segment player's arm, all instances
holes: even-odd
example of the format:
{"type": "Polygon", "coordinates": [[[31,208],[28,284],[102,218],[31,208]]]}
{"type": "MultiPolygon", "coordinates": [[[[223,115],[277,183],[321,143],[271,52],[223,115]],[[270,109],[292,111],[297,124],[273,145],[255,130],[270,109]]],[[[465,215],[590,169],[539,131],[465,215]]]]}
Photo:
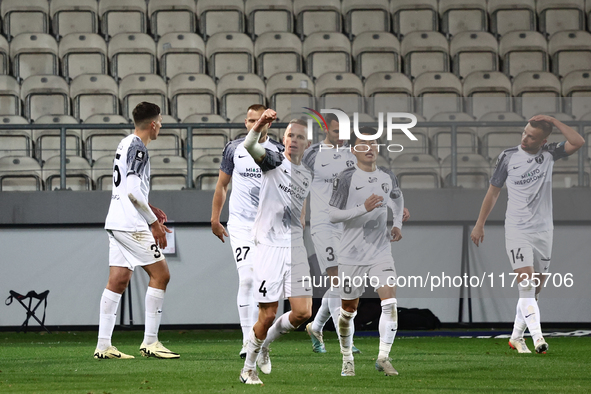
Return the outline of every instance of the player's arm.
{"type": "Polygon", "coordinates": [[[254,125],[247,135],[244,142],[244,146],[249,153],[257,163],[261,163],[266,155],[266,151],[259,142],[260,134],[263,129],[267,123],[270,127],[271,123],[276,120],[277,116],[275,111],[271,109],[266,109],[254,125]]]}
{"type": "Polygon", "coordinates": [[[478,246],[483,241],[484,237],[484,226],[487,219],[490,213],[495,205],[501,190],[501,187],[498,187],[491,184],[487,192],[482,204],[479,215],[478,219],[471,234],[471,238],[474,243],[478,246]]]}
{"type": "Polygon", "coordinates": [[[141,179],[135,174],[129,174],[127,177],[128,196],[133,205],[144,218],[148,224],[158,247],[165,248],[167,244],[166,237],[166,232],[172,232],[166,226],[158,221],[158,219],[150,207],[148,202],[141,191],[141,179]]]}
{"type": "Polygon", "coordinates": [[[152,211],[156,216],[159,222],[163,224],[163,223],[167,222],[167,215],[160,209],[156,207],[155,207],[149,203],[148,204],[152,211]]]}
{"type": "Polygon", "coordinates": [[[545,115],[537,115],[532,117],[529,121],[546,121],[550,123],[556,127],[564,136],[567,140],[564,146],[564,150],[567,155],[571,155],[581,148],[585,142],[584,138],[576,131],[571,127],[566,125],[557,119],[553,117],[545,115]]]}
{"type": "Polygon", "coordinates": [[[332,206],[329,209],[329,219],[332,223],[336,223],[343,222],[348,220],[353,219],[366,213],[373,211],[377,207],[382,205],[383,197],[373,194],[367,198],[364,204],[348,209],[340,209],[336,207],[332,206]]]}
{"type": "Polygon", "coordinates": [[[219,175],[214,194],[212,204],[211,226],[213,234],[217,236],[221,241],[225,243],[224,236],[228,237],[229,236],[226,230],[220,222],[221,211],[226,200],[228,186],[231,180],[231,175],[228,174],[221,169],[219,171],[219,175]]]}
{"type": "Polygon", "coordinates": [[[307,200],[304,200],[300,217],[300,221],[302,225],[302,228],[305,229],[306,219],[306,204],[307,200]]]}

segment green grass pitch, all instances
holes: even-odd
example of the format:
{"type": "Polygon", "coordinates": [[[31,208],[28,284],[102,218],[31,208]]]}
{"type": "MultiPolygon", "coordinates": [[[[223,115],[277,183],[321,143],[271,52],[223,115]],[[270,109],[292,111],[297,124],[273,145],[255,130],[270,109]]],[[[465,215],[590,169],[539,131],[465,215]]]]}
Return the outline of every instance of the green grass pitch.
{"type": "MultiPolygon", "coordinates": [[[[137,356],[132,360],[94,360],[92,356],[96,343],[96,332],[62,332],[50,334],[30,333],[0,333],[0,393],[113,393],[142,392],[165,393],[237,392],[304,393],[308,392],[347,393],[439,392],[450,393],[472,392],[485,393],[582,393],[591,391],[591,337],[570,337],[546,338],[550,346],[548,354],[519,354],[508,347],[506,339],[471,339],[440,337],[397,337],[391,353],[392,362],[401,375],[388,378],[374,369],[378,347],[378,338],[357,336],[354,344],[364,352],[355,358],[356,377],[340,377],[341,358],[335,332],[325,333],[328,354],[313,354],[308,336],[302,332],[290,333],[271,345],[272,374],[268,375],[259,374],[265,386],[246,386],[237,381],[243,362],[238,356],[242,335],[237,331],[162,331],[159,338],[168,347],[182,355],[178,360],[145,359],[138,354],[143,333],[139,331],[115,331],[112,343],[122,351],[137,356]]],[[[528,347],[533,348],[532,341],[528,338],[528,347]]]]}

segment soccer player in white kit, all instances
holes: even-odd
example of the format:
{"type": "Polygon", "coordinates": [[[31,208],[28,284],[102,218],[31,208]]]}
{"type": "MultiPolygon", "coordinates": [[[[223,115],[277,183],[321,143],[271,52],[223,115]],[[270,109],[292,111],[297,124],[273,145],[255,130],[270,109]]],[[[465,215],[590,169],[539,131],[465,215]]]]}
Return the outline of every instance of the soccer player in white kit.
{"type": "Polygon", "coordinates": [[[497,200],[503,184],[507,183],[508,199],[505,223],[506,250],[512,269],[517,275],[519,296],[513,330],[509,343],[510,347],[521,353],[531,353],[523,337],[526,328],[528,328],[534,342],[536,353],[545,353],[549,347],[542,335],[540,315],[537,299],[546,277],[538,274],[548,272],[551,258],[553,234],[552,197],[552,173],[554,161],[573,154],[584,145],[584,139],[574,130],[553,117],[542,115],[536,115],[530,119],[523,132],[520,145],[503,151],[499,156],[487,193],[483,201],[479,216],[471,235],[472,240],[477,246],[484,240],[484,225],[497,200]],[[547,138],[554,126],[567,138],[564,142],[547,144],[547,138]]]}
{"type": "MultiPolygon", "coordinates": [[[[219,172],[219,176],[213,198],[211,222],[212,232],[224,243],[224,236],[229,237],[239,277],[239,284],[237,296],[237,304],[243,336],[243,345],[238,355],[242,358],[246,358],[246,346],[249,334],[258,315],[258,309],[253,297],[253,271],[252,266],[255,256],[255,247],[251,233],[259,202],[259,193],[262,177],[262,171],[244,147],[244,138],[240,138],[228,143],[224,149],[219,172]],[[221,210],[225,202],[228,185],[233,179],[233,185],[229,203],[229,209],[228,232],[224,228],[220,221],[221,210]]],[[[249,131],[266,109],[264,105],[254,104],[249,107],[246,116],[245,125],[249,131]]],[[[261,130],[259,142],[263,147],[277,152],[285,150],[282,144],[269,138],[267,134],[268,125],[264,125],[261,130]]]]}
{"type": "MultiPolygon", "coordinates": [[[[387,168],[377,168],[376,164],[378,152],[377,140],[364,140],[357,138],[352,146],[358,163],[337,175],[333,185],[333,192],[329,203],[331,207],[329,214],[330,221],[334,223],[345,223],[338,252],[340,287],[342,304],[338,321],[341,352],[343,356],[341,376],[355,376],[352,348],[353,320],[356,314],[360,296],[363,294],[366,282],[376,290],[381,300],[382,311],[379,322],[379,333],[380,337],[379,352],[375,367],[389,376],[399,374],[390,362],[389,354],[397,331],[396,273],[390,243],[400,240],[404,205],[403,198],[396,176],[387,168]],[[387,208],[392,209],[394,221],[392,229],[387,228],[387,208]]],[[[376,131],[368,126],[360,129],[361,134],[375,135],[376,131]]]]}
{"type": "MultiPolygon", "coordinates": [[[[300,120],[291,121],[285,132],[284,138],[285,152],[277,152],[264,148],[258,143],[261,129],[276,119],[275,110],[267,109],[255,124],[247,136],[244,144],[246,148],[263,171],[263,177],[259,196],[260,202],[253,229],[254,239],[257,246],[257,257],[253,264],[254,274],[255,301],[259,302],[259,312],[258,319],[250,333],[245,363],[240,375],[240,382],[248,384],[263,384],[258,377],[255,363],[261,349],[280,336],[294,329],[311,317],[312,283],[305,284],[304,278],[310,276],[307,255],[303,240],[303,226],[302,219],[312,177],[310,171],[301,162],[305,150],[309,145],[306,123],[300,120]],[[273,324],[278,308],[278,300],[288,297],[292,310],[284,314],[273,324]]],[[[260,368],[265,373],[270,373],[270,361],[264,368],[260,368]]]]}
{"type": "Polygon", "coordinates": [[[98,343],[93,357],[99,359],[129,359],[134,357],[121,352],[110,343],[116,320],[116,313],[122,294],[127,287],[135,267],[142,267],[148,274],[150,278],[145,298],[145,330],[144,339],[140,347],[140,352],[143,356],[167,359],[180,358],[179,354],[175,353],[164,347],[158,339],[158,331],[161,320],[164,295],[170,276],[166,260],[160,249],[166,247],[166,232],[171,232],[163,223],[167,220],[165,213],[147,203],[150,186],[150,165],[148,151],[146,147],[150,141],[157,139],[161,126],[162,117],[158,105],[141,101],[132,112],[136,131],[120,141],[114,159],[112,193],[111,201],[105,225],[109,238],[109,280],[101,298],[98,343]]]}

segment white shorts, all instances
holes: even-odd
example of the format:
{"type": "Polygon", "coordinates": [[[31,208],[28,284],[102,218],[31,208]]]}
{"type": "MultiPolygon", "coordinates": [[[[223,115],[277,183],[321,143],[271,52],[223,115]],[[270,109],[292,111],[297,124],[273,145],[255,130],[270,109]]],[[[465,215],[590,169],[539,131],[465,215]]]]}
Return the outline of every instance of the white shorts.
{"type": "Polygon", "coordinates": [[[535,272],[542,273],[549,272],[551,258],[553,238],[553,229],[548,231],[535,233],[522,233],[515,231],[506,231],[505,237],[507,254],[509,258],[510,263],[513,270],[525,267],[533,266],[535,272]]]}
{"type": "Polygon", "coordinates": [[[122,267],[127,268],[132,271],[138,266],[145,266],[150,265],[165,259],[164,255],[158,247],[152,234],[150,231],[129,232],[125,231],[107,230],[109,239],[109,266],[122,267]]]}
{"type": "Polygon", "coordinates": [[[293,297],[312,297],[313,292],[307,255],[305,247],[302,245],[287,247],[278,247],[261,244],[257,245],[258,258],[253,265],[254,276],[253,289],[254,298],[257,303],[267,303],[276,302],[282,299],[293,297]],[[303,279],[307,277],[310,281],[303,279]]]}
{"type": "Polygon", "coordinates": [[[255,259],[256,247],[250,228],[228,226],[228,232],[230,236],[230,242],[232,249],[235,262],[238,268],[249,265],[252,265],[255,259]]]}
{"type": "Polygon", "coordinates": [[[334,233],[318,232],[311,235],[315,251],[321,274],[326,275],[326,269],[332,267],[338,267],[337,251],[340,244],[340,233],[334,233]]]}
{"type": "Polygon", "coordinates": [[[346,300],[353,300],[361,297],[365,290],[366,285],[373,287],[376,291],[381,287],[386,286],[393,287],[396,283],[396,273],[393,258],[388,261],[383,261],[379,263],[371,265],[339,265],[339,277],[342,282],[340,288],[341,299],[346,300]]]}

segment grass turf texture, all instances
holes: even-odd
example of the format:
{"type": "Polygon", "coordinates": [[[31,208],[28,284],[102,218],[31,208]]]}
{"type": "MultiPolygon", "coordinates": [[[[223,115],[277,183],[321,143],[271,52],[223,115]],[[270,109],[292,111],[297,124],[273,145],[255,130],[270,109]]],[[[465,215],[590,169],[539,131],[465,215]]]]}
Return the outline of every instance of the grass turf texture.
{"type": "MultiPolygon", "coordinates": [[[[335,332],[326,332],[327,354],[313,354],[309,337],[303,332],[290,333],[271,345],[272,374],[259,374],[265,386],[246,386],[237,381],[243,362],[238,356],[241,345],[241,334],[237,331],[166,331],[159,333],[164,345],[182,356],[177,360],[145,359],[138,354],[143,332],[115,331],[114,344],[123,352],[137,356],[132,360],[96,360],[92,358],[96,343],[96,332],[63,332],[51,334],[29,333],[0,333],[0,393],[42,393],[46,392],[77,393],[169,392],[174,393],[199,392],[256,392],[281,393],[324,392],[355,393],[427,392],[532,393],[578,393],[591,391],[591,337],[548,338],[549,354],[519,354],[508,347],[506,339],[471,339],[436,337],[401,337],[396,339],[391,353],[393,366],[400,372],[399,376],[387,377],[375,370],[374,365],[378,347],[378,337],[355,337],[355,345],[364,352],[355,357],[356,377],[340,377],[341,357],[335,332]]],[[[528,347],[533,350],[532,341],[527,338],[528,347]]]]}

